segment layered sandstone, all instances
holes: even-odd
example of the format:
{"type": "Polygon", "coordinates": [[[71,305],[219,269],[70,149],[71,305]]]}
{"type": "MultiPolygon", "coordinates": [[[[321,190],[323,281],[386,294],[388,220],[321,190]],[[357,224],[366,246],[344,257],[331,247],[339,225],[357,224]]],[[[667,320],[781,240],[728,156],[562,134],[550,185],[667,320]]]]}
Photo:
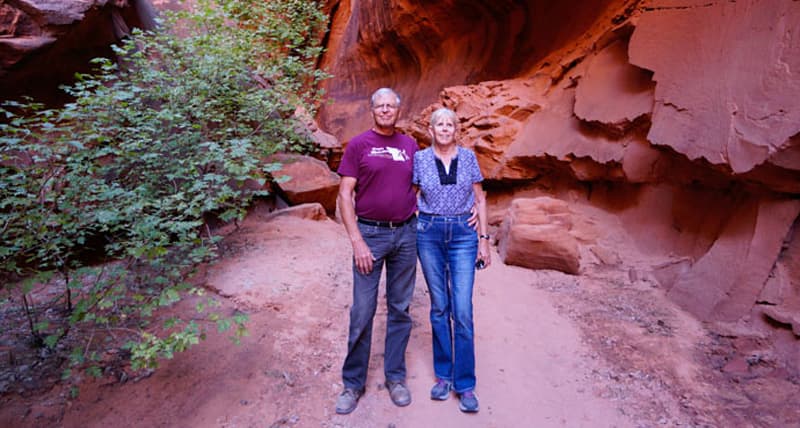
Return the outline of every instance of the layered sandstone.
{"type": "Polygon", "coordinates": [[[326,83],[326,88],[335,103],[322,109],[320,116],[327,130],[345,141],[370,125],[367,106],[364,101],[372,91],[383,86],[393,86],[403,95],[403,113],[411,116],[434,101],[439,90],[448,86],[512,78],[529,74],[553,52],[580,39],[599,17],[613,18],[620,0],[591,0],[537,1],[497,0],[489,2],[469,0],[366,2],[327,0],[326,7],[330,12],[331,20],[326,53],[320,65],[336,76],[326,83]]]}
{"type": "Polygon", "coordinates": [[[570,210],[568,204],[555,198],[541,197],[514,199],[500,229],[498,250],[505,263],[535,269],[549,269],[561,271],[570,274],[578,274],[580,270],[580,257],[578,237],[574,235],[574,214],[570,210]]]}
{"type": "Polygon", "coordinates": [[[320,114],[321,126],[343,140],[370,124],[365,98],[378,86],[393,86],[405,97],[403,114],[411,119],[401,127],[424,145],[428,144],[427,117],[433,109],[444,105],[457,111],[462,129],[462,144],[476,150],[490,196],[490,223],[514,222],[513,200],[523,194],[555,196],[572,204],[596,208],[620,218],[639,253],[661,258],[649,269],[670,297],[701,320],[712,322],[721,331],[736,323],[736,334],[766,334],[778,324],[800,332],[795,311],[800,308],[796,226],[800,207],[800,27],[800,2],[788,0],[702,1],[687,0],[611,1],[597,3],[536,1],[498,2],[448,1],[434,7],[407,0],[370,7],[353,2],[328,2],[333,19],[324,66],[337,76],[326,84],[335,102],[320,114]]]}

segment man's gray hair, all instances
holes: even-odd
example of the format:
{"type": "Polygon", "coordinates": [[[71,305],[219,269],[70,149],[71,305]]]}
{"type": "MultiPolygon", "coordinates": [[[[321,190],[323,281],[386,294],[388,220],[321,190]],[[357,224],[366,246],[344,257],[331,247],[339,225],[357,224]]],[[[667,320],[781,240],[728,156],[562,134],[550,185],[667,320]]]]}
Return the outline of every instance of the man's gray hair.
{"type": "Polygon", "coordinates": [[[375,106],[376,99],[381,95],[390,94],[396,98],[398,107],[400,106],[401,100],[400,96],[396,92],[389,88],[384,87],[375,91],[372,95],[370,100],[371,106],[375,106]]]}

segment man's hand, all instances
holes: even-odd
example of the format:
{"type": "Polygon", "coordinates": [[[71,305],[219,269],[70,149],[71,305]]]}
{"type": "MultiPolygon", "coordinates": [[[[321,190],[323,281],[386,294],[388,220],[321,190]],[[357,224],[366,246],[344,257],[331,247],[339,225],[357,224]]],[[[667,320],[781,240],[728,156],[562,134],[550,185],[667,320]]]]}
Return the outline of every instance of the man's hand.
{"type": "Polygon", "coordinates": [[[366,275],[372,272],[374,258],[368,246],[363,239],[352,242],[353,248],[354,260],[358,271],[362,274],[366,275]]]}
{"type": "Polygon", "coordinates": [[[353,256],[356,268],[359,272],[365,275],[372,271],[374,258],[372,253],[362,236],[358,228],[353,199],[355,194],[356,178],[346,176],[341,179],[339,192],[337,200],[342,220],[351,242],[353,249],[353,256]]]}

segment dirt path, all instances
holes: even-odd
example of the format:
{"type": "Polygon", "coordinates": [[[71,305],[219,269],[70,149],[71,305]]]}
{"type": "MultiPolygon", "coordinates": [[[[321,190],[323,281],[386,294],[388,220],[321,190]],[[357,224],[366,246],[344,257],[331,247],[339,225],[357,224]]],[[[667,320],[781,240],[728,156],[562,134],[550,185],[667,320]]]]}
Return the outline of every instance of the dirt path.
{"type": "MultiPolygon", "coordinates": [[[[591,370],[599,368],[597,362],[587,360],[588,351],[580,340],[578,331],[571,321],[557,313],[550,296],[532,286],[538,277],[531,271],[496,263],[487,270],[479,273],[476,284],[475,303],[478,391],[483,409],[478,415],[465,415],[458,412],[455,398],[443,403],[431,401],[427,396],[433,377],[430,346],[431,335],[426,321],[428,306],[425,302],[417,302],[414,316],[423,323],[416,331],[410,347],[410,371],[416,374],[410,384],[417,400],[415,408],[399,417],[398,426],[431,426],[432,420],[442,427],[507,427],[520,426],[543,427],[627,427],[633,424],[620,415],[614,403],[595,396],[590,382],[591,370]]],[[[417,290],[426,290],[423,281],[417,290]]],[[[380,395],[376,399],[383,401],[384,397],[380,395]]]]}
{"type": "MultiPolygon", "coordinates": [[[[570,321],[557,313],[549,297],[543,292],[531,286],[536,276],[529,271],[497,263],[478,276],[474,297],[476,320],[476,352],[478,389],[482,410],[476,415],[462,414],[457,408],[457,400],[453,397],[444,402],[431,401],[428,396],[434,377],[431,359],[431,334],[427,320],[429,304],[424,281],[419,277],[412,312],[415,324],[407,355],[409,376],[408,382],[414,401],[408,409],[397,409],[389,401],[387,393],[378,386],[383,377],[379,358],[370,369],[370,389],[351,416],[334,416],[331,420],[334,426],[357,427],[395,426],[400,427],[510,427],[519,426],[552,427],[627,427],[633,424],[620,415],[613,402],[595,396],[589,383],[590,372],[598,363],[586,360],[587,350],[580,341],[577,329],[570,321]]],[[[379,311],[376,321],[380,320],[377,332],[385,328],[385,311],[379,311]]],[[[382,342],[376,342],[374,348],[382,349],[382,342]]],[[[383,340],[381,335],[375,341],[383,340]]]]}
{"type": "Polygon", "coordinates": [[[596,396],[591,373],[600,369],[600,362],[592,359],[574,324],[555,309],[551,296],[534,286],[537,273],[496,263],[478,276],[475,298],[478,389],[482,410],[474,416],[460,413],[454,398],[444,402],[432,402],[427,395],[433,379],[427,293],[421,274],[418,279],[412,314],[415,323],[407,355],[412,405],[406,408],[395,408],[382,386],[382,355],[386,307],[379,305],[367,391],[354,414],[343,416],[333,413],[335,396],[341,390],[340,367],[345,349],[347,314],[350,297],[350,248],[342,227],[331,221],[314,221],[285,217],[266,222],[250,221],[227,240],[225,260],[209,270],[207,282],[225,295],[225,310],[242,309],[251,313],[250,334],[239,347],[230,344],[222,335],[212,335],[195,350],[167,362],[151,376],[121,385],[107,381],[85,386],[79,398],[69,404],[62,425],[70,427],[104,426],[235,427],[388,427],[499,427],[522,426],[553,427],[635,426],[618,411],[618,403],[596,396]]]}
{"type": "MultiPolygon", "coordinates": [[[[68,386],[41,379],[13,386],[17,392],[0,396],[0,427],[355,427],[658,427],[799,426],[797,383],[778,368],[739,357],[733,339],[716,336],[671,303],[648,272],[659,261],[643,259],[627,244],[624,232],[600,212],[587,214],[602,224],[607,237],[582,254],[582,273],[577,276],[505,266],[500,261],[478,274],[475,293],[477,372],[481,411],[474,416],[460,413],[454,397],[443,403],[427,398],[433,378],[427,290],[420,274],[411,311],[414,323],[407,356],[412,405],[406,408],[395,408],[382,386],[382,355],[386,311],[382,301],[378,308],[367,391],[355,412],[346,416],[334,414],[334,400],[341,390],[340,369],[346,346],[348,311],[351,298],[350,244],[341,225],[330,220],[316,221],[254,214],[224,240],[222,259],[196,279],[221,300],[221,312],[244,311],[250,315],[249,336],[234,346],[225,335],[212,332],[200,346],[163,363],[160,369],[149,374],[114,371],[96,381],[83,382],[78,398],[70,398],[68,386]]],[[[192,317],[195,301],[186,301],[172,310],[192,317]]]]}
{"type": "MultiPolygon", "coordinates": [[[[82,384],[79,397],[70,400],[66,388],[58,385],[42,396],[5,397],[0,410],[0,426],[129,427],[467,427],[605,427],[712,426],[718,411],[695,362],[694,353],[704,331],[665,300],[657,287],[646,281],[630,279],[631,272],[647,265],[616,268],[592,267],[579,276],[505,266],[495,254],[495,264],[478,274],[474,296],[478,387],[482,411],[471,416],[458,411],[455,397],[441,403],[427,398],[433,378],[427,290],[420,273],[412,307],[414,326],[407,354],[411,407],[395,408],[381,384],[386,309],[381,300],[376,317],[367,392],[352,415],[335,415],[334,400],[341,390],[340,369],[345,351],[349,305],[351,300],[350,244],[341,225],[330,220],[316,221],[287,216],[268,218],[255,214],[224,240],[221,262],[208,268],[197,280],[220,297],[223,312],[243,311],[249,314],[248,336],[235,346],[222,334],[213,333],[192,351],[163,362],[160,369],[149,375],[132,374],[123,382],[111,376],[82,384]]],[[[187,301],[172,310],[192,315],[195,302],[187,301]]]]}

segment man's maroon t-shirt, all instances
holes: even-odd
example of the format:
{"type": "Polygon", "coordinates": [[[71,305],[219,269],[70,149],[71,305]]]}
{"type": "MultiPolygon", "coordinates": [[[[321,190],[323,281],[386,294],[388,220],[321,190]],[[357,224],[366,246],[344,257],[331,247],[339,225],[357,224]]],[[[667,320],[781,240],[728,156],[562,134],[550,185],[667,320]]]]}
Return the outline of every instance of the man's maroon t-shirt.
{"type": "Polygon", "coordinates": [[[371,129],[350,140],[346,148],[338,170],[339,175],[356,178],[355,197],[355,212],[358,217],[382,221],[402,221],[408,219],[416,210],[416,197],[411,184],[413,169],[413,158],[418,146],[412,138],[396,132],[391,136],[386,136],[376,133],[371,129]]]}

